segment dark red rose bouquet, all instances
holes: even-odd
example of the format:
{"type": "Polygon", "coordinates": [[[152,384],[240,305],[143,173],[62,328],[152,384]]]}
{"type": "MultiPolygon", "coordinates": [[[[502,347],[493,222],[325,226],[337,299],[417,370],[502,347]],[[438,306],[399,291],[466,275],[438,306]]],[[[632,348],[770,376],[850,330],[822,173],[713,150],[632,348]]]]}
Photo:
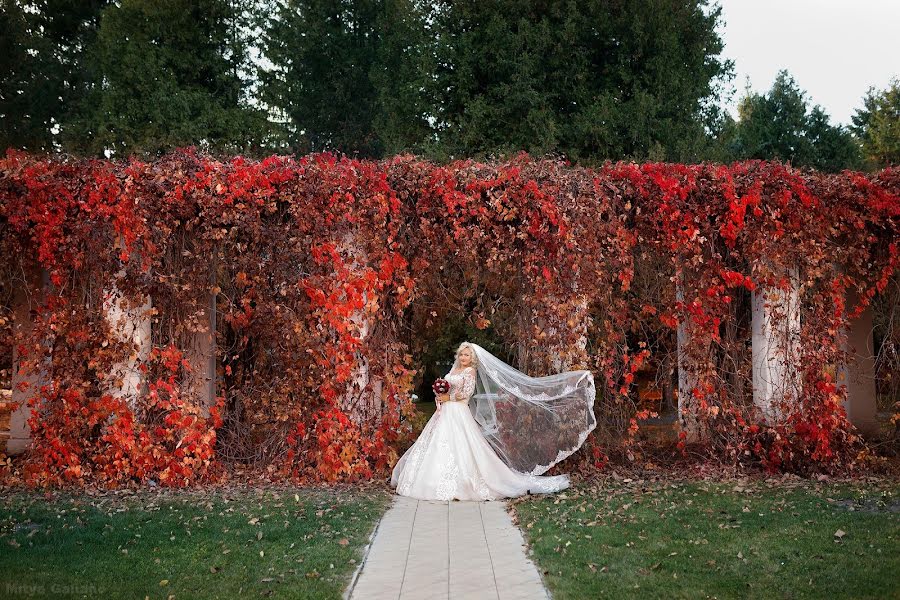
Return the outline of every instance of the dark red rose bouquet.
{"type": "Polygon", "coordinates": [[[445,394],[449,391],[450,385],[448,381],[442,378],[437,378],[434,382],[432,386],[433,391],[438,395],[445,394]]]}

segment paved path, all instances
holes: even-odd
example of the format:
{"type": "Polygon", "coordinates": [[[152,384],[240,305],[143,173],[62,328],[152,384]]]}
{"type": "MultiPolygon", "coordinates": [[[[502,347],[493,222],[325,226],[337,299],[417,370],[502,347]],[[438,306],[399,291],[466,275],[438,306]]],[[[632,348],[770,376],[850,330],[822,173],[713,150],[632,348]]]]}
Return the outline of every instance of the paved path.
{"type": "Polygon", "coordinates": [[[348,591],[350,600],[368,600],[393,599],[397,600],[456,599],[528,600],[549,598],[534,564],[526,557],[522,535],[512,522],[503,502],[449,502],[423,501],[396,496],[394,503],[379,523],[364,562],[348,591]]]}

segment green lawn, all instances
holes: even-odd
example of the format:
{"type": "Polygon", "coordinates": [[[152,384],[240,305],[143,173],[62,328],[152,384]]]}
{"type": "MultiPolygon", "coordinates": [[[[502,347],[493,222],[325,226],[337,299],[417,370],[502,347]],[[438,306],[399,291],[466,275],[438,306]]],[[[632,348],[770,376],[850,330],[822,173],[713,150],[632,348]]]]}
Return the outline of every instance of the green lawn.
{"type": "Polygon", "coordinates": [[[555,599],[612,598],[817,598],[900,598],[900,486],[896,482],[877,484],[828,484],[804,482],[791,485],[773,481],[769,483],[667,483],[653,482],[607,483],[576,487],[556,496],[524,498],[513,504],[535,560],[555,599]]]}
{"type": "Polygon", "coordinates": [[[436,404],[432,401],[430,402],[419,402],[415,403],[415,407],[418,413],[424,417],[424,421],[426,422],[432,417],[436,410],[436,404]]]}
{"type": "Polygon", "coordinates": [[[203,491],[144,491],[130,495],[57,494],[48,499],[43,494],[18,492],[0,498],[0,598],[234,598],[238,596],[280,598],[339,598],[360,560],[373,526],[388,505],[389,495],[381,489],[318,489],[282,487],[259,489],[211,489],[203,491]]]}

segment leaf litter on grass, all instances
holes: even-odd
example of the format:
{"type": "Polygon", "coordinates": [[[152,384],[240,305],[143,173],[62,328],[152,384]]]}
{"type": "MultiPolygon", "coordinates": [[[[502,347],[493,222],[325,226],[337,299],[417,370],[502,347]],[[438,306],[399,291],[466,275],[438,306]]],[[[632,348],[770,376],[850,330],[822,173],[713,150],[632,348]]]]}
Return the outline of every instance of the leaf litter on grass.
{"type": "MultiPolygon", "coordinates": [[[[577,569],[591,577],[601,577],[615,566],[597,558],[623,551],[659,551],[659,531],[673,531],[662,524],[669,521],[687,533],[669,542],[690,547],[710,547],[719,543],[714,536],[690,533],[695,530],[704,531],[706,524],[696,520],[699,513],[720,532],[751,530],[746,534],[730,534],[730,545],[746,540],[731,557],[756,569],[768,564],[777,572],[789,567],[789,562],[772,556],[782,551],[768,543],[752,542],[755,536],[771,535],[780,525],[765,525],[774,514],[797,520],[801,515],[811,517],[796,521],[797,532],[788,539],[788,546],[804,534],[802,528],[832,522],[823,516],[835,514],[833,509],[849,510],[836,503],[832,496],[849,496],[855,504],[888,514],[895,512],[897,483],[887,478],[835,481],[823,476],[812,481],[793,476],[725,479],[667,481],[663,479],[620,477],[581,482],[556,497],[524,497],[510,501],[510,510],[524,532],[527,546],[546,575],[563,577],[566,567],[577,581],[577,569]],[[591,531],[599,527],[617,531],[619,539],[610,540],[611,545],[595,538],[591,531]],[[582,562],[575,559],[589,547],[594,548],[582,562]],[[651,525],[658,518],[660,525],[651,525]],[[640,517],[634,512],[640,507],[640,517]]],[[[666,568],[666,559],[637,566],[637,573],[647,577],[666,568]]],[[[843,525],[826,533],[839,545],[852,535],[852,531],[843,525]]],[[[705,558],[704,566],[717,572],[733,568],[721,560],[705,558]]],[[[669,550],[667,559],[687,561],[690,557],[669,550]]],[[[682,578],[683,566],[680,570],[670,569],[672,578],[682,578]]],[[[896,534],[881,543],[897,544],[896,534]]]]}

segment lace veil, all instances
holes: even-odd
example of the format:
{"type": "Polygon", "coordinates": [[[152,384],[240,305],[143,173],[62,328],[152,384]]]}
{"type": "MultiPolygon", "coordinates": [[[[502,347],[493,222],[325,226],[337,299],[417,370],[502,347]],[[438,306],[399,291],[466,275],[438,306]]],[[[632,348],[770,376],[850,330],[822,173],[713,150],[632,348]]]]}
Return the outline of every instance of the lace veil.
{"type": "MultiPolygon", "coordinates": [[[[596,425],[593,409],[596,393],[592,373],[586,370],[568,371],[542,377],[531,377],[512,367],[475,343],[464,342],[459,349],[469,346],[476,358],[476,389],[468,405],[486,438],[504,462],[514,470],[535,475],[541,474],[576,451],[596,425]]],[[[459,368],[457,351],[454,369],[459,368]]]]}

